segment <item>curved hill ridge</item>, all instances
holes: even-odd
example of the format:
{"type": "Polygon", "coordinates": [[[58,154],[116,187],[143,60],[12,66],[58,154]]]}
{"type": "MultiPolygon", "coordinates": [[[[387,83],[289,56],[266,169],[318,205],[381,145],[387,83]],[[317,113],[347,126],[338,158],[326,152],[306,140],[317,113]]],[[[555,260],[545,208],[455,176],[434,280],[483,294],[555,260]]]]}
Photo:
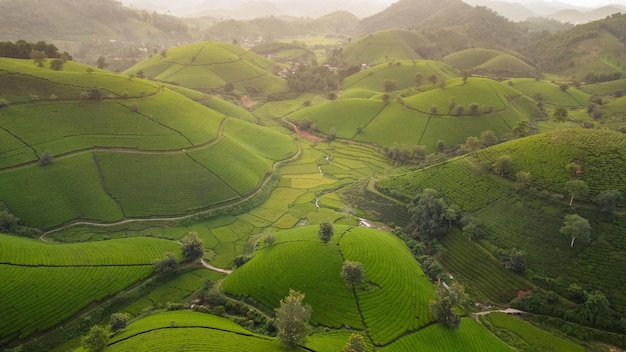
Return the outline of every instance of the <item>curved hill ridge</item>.
{"type": "Polygon", "coordinates": [[[529,77],[534,73],[535,68],[519,58],[507,53],[490,49],[468,49],[450,54],[442,58],[443,62],[455,67],[460,70],[470,70],[476,73],[488,73],[503,74],[529,77]]]}
{"type": "MultiPolygon", "coordinates": [[[[66,70],[37,69],[31,60],[0,59],[0,80],[15,80],[27,82],[45,82],[44,86],[29,84],[6,98],[9,105],[0,110],[0,132],[3,142],[0,146],[0,198],[17,217],[32,225],[48,228],[79,219],[95,222],[116,222],[128,218],[182,215],[249,196],[258,188],[271,172],[274,162],[288,158],[296,152],[295,143],[286,135],[227,115],[249,119],[249,115],[224,102],[214,104],[215,97],[204,103],[222,111],[215,111],[155,83],[97,70],[89,72],[84,65],[68,62],[66,70]],[[45,168],[37,163],[47,151],[53,156],[53,163],[45,168]],[[41,202],[41,208],[33,206],[33,202],[41,202]],[[267,139],[274,141],[271,147],[266,144],[267,139]]],[[[9,93],[3,84],[0,93],[9,93]]]]}
{"type": "Polygon", "coordinates": [[[423,58],[415,49],[427,43],[427,39],[422,35],[417,32],[397,29],[389,29],[364,36],[353,42],[344,48],[341,60],[350,66],[365,64],[372,66],[388,62],[399,60],[415,60],[423,58]]]}
{"type": "Polygon", "coordinates": [[[148,78],[202,91],[224,89],[227,84],[232,84],[235,90],[244,93],[252,89],[256,92],[267,94],[276,94],[288,91],[286,81],[273,73],[275,63],[263,57],[234,45],[220,42],[197,42],[168,50],[164,55],[156,55],[139,63],[124,72],[128,74],[136,74],[141,71],[148,78]]]}

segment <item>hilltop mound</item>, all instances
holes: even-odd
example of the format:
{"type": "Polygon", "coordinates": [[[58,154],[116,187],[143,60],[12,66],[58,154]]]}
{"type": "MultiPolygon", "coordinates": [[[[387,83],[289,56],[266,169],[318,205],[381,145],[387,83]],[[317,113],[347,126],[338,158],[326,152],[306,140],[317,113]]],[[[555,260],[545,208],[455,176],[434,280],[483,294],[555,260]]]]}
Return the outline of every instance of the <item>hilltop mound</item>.
{"type": "MultiPolygon", "coordinates": [[[[623,171],[626,167],[626,136],[618,132],[576,129],[532,136],[500,144],[428,169],[386,179],[379,183],[379,188],[385,192],[408,200],[426,188],[433,188],[439,191],[449,204],[458,204],[465,214],[477,218],[484,226],[487,235],[485,243],[493,256],[498,248],[523,250],[527,255],[528,269],[534,271],[538,286],[545,285],[563,295],[567,295],[566,288],[574,282],[587,290],[600,290],[606,294],[615,308],[623,314],[626,310],[626,300],[621,289],[626,282],[626,278],[614,276],[626,264],[623,259],[626,252],[623,237],[626,220],[623,216],[611,217],[601,213],[590,200],[602,191],[614,189],[626,193],[626,177],[623,171]],[[591,243],[578,243],[571,249],[570,238],[559,234],[564,216],[575,212],[591,221],[592,230],[591,243]],[[574,207],[570,207],[565,183],[573,179],[583,180],[589,187],[589,192],[574,201],[574,207]],[[512,162],[512,168],[503,177],[492,172],[494,161],[507,154],[512,162]],[[519,192],[512,180],[519,171],[530,172],[531,178],[526,192],[519,192]],[[581,173],[574,173],[566,167],[573,162],[577,164],[581,173]],[[552,285],[541,278],[558,278],[558,284],[552,285]],[[612,259],[606,260],[609,252],[612,259]]],[[[472,282],[467,286],[482,285],[479,281],[491,279],[481,277],[460,266],[458,270],[472,282]]],[[[470,261],[463,267],[474,267],[470,261]]]]}
{"type": "Polygon", "coordinates": [[[113,222],[128,218],[185,214],[246,197],[256,190],[271,171],[273,163],[295,153],[295,146],[289,137],[257,125],[222,115],[228,111],[239,115],[238,110],[228,109],[226,103],[218,104],[223,113],[208,108],[155,83],[99,70],[93,71],[82,65],[68,62],[63,72],[36,68],[32,60],[0,59],[0,80],[12,80],[19,89],[0,89],[8,105],[0,110],[0,133],[4,142],[0,148],[0,198],[14,214],[29,224],[48,228],[79,219],[101,222],[113,222]],[[53,160],[50,165],[40,167],[40,160],[49,154],[53,160]],[[270,147],[266,140],[274,141],[270,147]],[[237,164],[233,160],[246,161],[237,164]],[[41,207],[33,207],[35,201],[41,207]]]}
{"type": "Polygon", "coordinates": [[[312,306],[312,324],[332,327],[351,326],[360,330],[366,324],[368,333],[375,344],[386,344],[406,333],[430,323],[433,319],[428,309],[428,301],[433,297],[433,288],[404,244],[395,237],[377,230],[362,228],[354,228],[336,225],[334,238],[327,244],[321,243],[317,234],[317,226],[302,227],[277,233],[275,245],[255,251],[253,258],[226,278],[222,287],[228,293],[252,298],[267,308],[273,309],[278,306],[279,300],[287,294],[290,288],[303,292],[306,296],[304,302],[312,306]],[[365,274],[365,283],[356,287],[354,293],[339,276],[343,260],[362,262],[365,274]],[[354,296],[358,297],[358,306],[354,296]]]}
{"type": "Polygon", "coordinates": [[[417,53],[416,48],[425,45],[427,41],[423,36],[416,32],[405,30],[386,30],[364,36],[353,42],[344,49],[341,59],[347,66],[359,66],[362,64],[367,64],[371,66],[398,60],[416,60],[422,57],[417,53]]]}
{"type": "Polygon", "coordinates": [[[531,76],[535,69],[524,61],[510,54],[495,50],[487,49],[467,49],[462,51],[456,52],[448,55],[443,58],[443,62],[455,67],[460,70],[465,70],[480,74],[497,74],[509,76],[522,76],[527,77],[531,76]]]}
{"type": "Polygon", "coordinates": [[[286,81],[273,74],[275,63],[254,53],[230,44],[218,42],[198,42],[169,50],[163,55],[157,55],[141,62],[127,70],[125,74],[137,74],[140,70],[148,78],[202,91],[213,90],[224,90],[227,84],[232,84],[235,91],[244,92],[252,91],[267,94],[274,94],[287,91],[286,81]]]}

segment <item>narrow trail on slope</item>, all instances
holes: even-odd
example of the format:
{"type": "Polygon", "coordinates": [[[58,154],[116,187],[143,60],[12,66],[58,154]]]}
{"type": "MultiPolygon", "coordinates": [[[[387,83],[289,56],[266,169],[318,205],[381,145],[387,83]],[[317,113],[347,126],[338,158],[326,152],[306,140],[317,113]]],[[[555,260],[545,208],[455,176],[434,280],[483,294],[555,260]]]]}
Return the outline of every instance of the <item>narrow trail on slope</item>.
{"type": "Polygon", "coordinates": [[[229,270],[215,267],[205,262],[204,259],[201,259],[200,261],[203,267],[204,267],[210,270],[222,273],[227,274],[227,275],[232,273],[232,270],[229,270]]]}

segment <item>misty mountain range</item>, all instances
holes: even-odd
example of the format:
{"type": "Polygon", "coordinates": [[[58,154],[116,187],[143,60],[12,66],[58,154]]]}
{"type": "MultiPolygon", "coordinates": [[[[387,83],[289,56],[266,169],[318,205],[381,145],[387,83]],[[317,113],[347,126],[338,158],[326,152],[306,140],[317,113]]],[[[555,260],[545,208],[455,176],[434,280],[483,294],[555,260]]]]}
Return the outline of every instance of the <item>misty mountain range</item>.
{"type": "MultiPolygon", "coordinates": [[[[138,8],[142,8],[184,17],[200,17],[207,16],[223,19],[247,19],[272,16],[317,17],[333,12],[343,10],[348,11],[361,18],[367,17],[381,11],[394,1],[356,0],[320,0],[313,2],[306,0],[267,0],[263,1],[237,0],[193,0],[182,3],[178,2],[174,4],[171,0],[126,0],[122,3],[138,8]]],[[[617,4],[592,8],[581,7],[554,1],[540,1],[521,3],[493,0],[463,0],[473,6],[484,6],[513,21],[524,21],[529,18],[538,17],[550,18],[563,22],[578,24],[600,19],[617,12],[626,12],[626,6],[617,4]]]]}

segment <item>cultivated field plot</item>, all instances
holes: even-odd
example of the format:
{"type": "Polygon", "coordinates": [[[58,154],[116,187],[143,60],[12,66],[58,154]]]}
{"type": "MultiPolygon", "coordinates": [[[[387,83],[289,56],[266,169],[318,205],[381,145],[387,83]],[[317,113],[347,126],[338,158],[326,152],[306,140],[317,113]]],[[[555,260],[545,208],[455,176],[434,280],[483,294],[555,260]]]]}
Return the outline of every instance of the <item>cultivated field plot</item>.
{"type": "Polygon", "coordinates": [[[195,209],[199,209],[230,200],[236,199],[238,195],[233,189],[204,166],[196,162],[191,158],[185,158],[178,154],[132,154],[99,152],[95,154],[102,171],[103,182],[106,188],[120,204],[126,217],[143,217],[151,215],[164,215],[183,214],[195,209]]]}
{"type": "Polygon", "coordinates": [[[361,287],[356,288],[361,313],[368,328],[369,334],[375,344],[381,345],[387,344],[408,331],[415,330],[431,322],[433,319],[429,310],[429,301],[434,297],[434,288],[402,241],[388,234],[372,229],[358,227],[350,229],[340,240],[340,248],[345,260],[354,261],[363,263],[366,283],[361,287]]]}
{"type": "MultiPolygon", "coordinates": [[[[136,148],[149,150],[189,148],[192,144],[186,136],[154,119],[148,118],[132,111],[130,107],[126,107],[115,102],[103,101],[101,102],[87,102],[80,104],[73,102],[44,103],[33,105],[24,105],[0,110],[0,123],[5,130],[18,137],[25,144],[23,148],[36,150],[40,157],[45,150],[49,150],[55,155],[91,148],[102,147],[136,148]]],[[[210,139],[210,134],[203,140],[205,142],[210,139]]],[[[213,128],[212,135],[216,132],[217,128],[213,128]]],[[[196,115],[196,119],[201,120],[200,116],[196,115]]],[[[193,130],[190,125],[187,131],[193,130]]],[[[207,113],[209,109],[203,108],[207,113]]],[[[29,160],[18,160],[22,162],[29,160]]]]}
{"type": "Polygon", "coordinates": [[[586,106],[589,100],[590,95],[573,87],[568,88],[566,91],[561,90],[557,84],[546,81],[539,81],[529,78],[524,78],[522,79],[511,79],[512,87],[529,96],[541,95],[545,103],[562,106],[573,107],[586,106]]]}
{"type": "Polygon", "coordinates": [[[63,245],[53,245],[29,239],[0,235],[2,245],[0,253],[0,278],[7,284],[0,286],[0,304],[3,308],[4,319],[0,322],[0,338],[17,337],[23,338],[36,331],[42,331],[66,319],[90,303],[101,300],[148,276],[153,270],[152,261],[162,257],[164,252],[179,252],[179,245],[174,242],[157,239],[143,238],[125,239],[91,243],[63,245]],[[45,302],[45,304],[36,304],[32,302],[45,302]]]}
{"type": "Polygon", "coordinates": [[[446,249],[445,255],[442,256],[441,261],[445,268],[453,274],[455,279],[463,283],[472,297],[478,300],[493,303],[507,303],[516,296],[518,291],[531,289],[532,285],[523,278],[505,269],[495,257],[476,242],[466,237],[457,229],[452,229],[442,242],[446,249]]]}
{"type": "MultiPolygon", "coordinates": [[[[182,349],[192,351],[254,352],[259,351],[277,352],[285,350],[276,339],[252,333],[227,319],[206,314],[186,311],[177,311],[161,313],[149,316],[132,323],[121,333],[113,337],[107,348],[107,351],[173,351],[182,349]]],[[[76,351],[85,351],[81,348],[76,351]]]]}
{"type": "Polygon", "coordinates": [[[52,165],[45,167],[34,165],[12,170],[6,170],[0,173],[0,197],[14,214],[27,223],[36,226],[47,228],[78,218],[112,222],[122,218],[123,214],[117,203],[106,192],[102,187],[97,166],[91,153],[84,153],[77,156],[55,160],[52,165]]]}
{"type": "Polygon", "coordinates": [[[389,345],[378,350],[384,352],[408,352],[421,351],[444,352],[509,352],[513,351],[511,348],[491,334],[490,332],[472,318],[462,318],[459,329],[450,329],[437,324],[426,328],[417,332],[401,338],[389,345]]]}
{"type": "Polygon", "coordinates": [[[236,120],[229,120],[224,129],[224,134],[228,135],[229,137],[243,146],[247,146],[251,152],[257,153],[265,158],[276,161],[286,159],[296,153],[297,150],[296,145],[290,137],[284,134],[268,128],[258,128],[260,126],[236,120]]]}
{"type": "MultiPolygon", "coordinates": [[[[430,118],[429,114],[423,113],[408,109],[394,101],[390,103],[368,124],[364,128],[362,132],[354,136],[354,140],[367,142],[368,141],[374,141],[380,145],[389,146],[396,144],[400,144],[419,145],[430,118]]],[[[434,145],[429,150],[435,150],[436,145],[434,145]]]]}
{"type": "Polygon", "coordinates": [[[496,328],[505,330],[511,332],[517,336],[516,343],[521,346],[539,351],[570,352],[582,352],[586,350],[583,347],[542,330],[536,327],[530,323],[515,317],[512,317],[504,313],[492,313],[483,318],[487,320],[496,328]]]}
{"type": "Polygon", "coordinates": [[[580,87],[580,91],[581,90],[589,94],[601,96],[609,95],[613,95],[617,89],[621,89],[626,91],[626,79],[622,79],[618,80],[606,82],[592,84],[588,84],[580,87]]]}
{"type": "Polygon", "coordinates": [[[418,60],[422,58],[414,49],[418,43],[426,43],[427,41],[422,35],[415,31],[391,29],[377,32],[361,38],[353,42],[345,48],[342,54],[342,59],[350,65],[360,65],[365,63],[371,66],[398,60],[418,60]]]}

